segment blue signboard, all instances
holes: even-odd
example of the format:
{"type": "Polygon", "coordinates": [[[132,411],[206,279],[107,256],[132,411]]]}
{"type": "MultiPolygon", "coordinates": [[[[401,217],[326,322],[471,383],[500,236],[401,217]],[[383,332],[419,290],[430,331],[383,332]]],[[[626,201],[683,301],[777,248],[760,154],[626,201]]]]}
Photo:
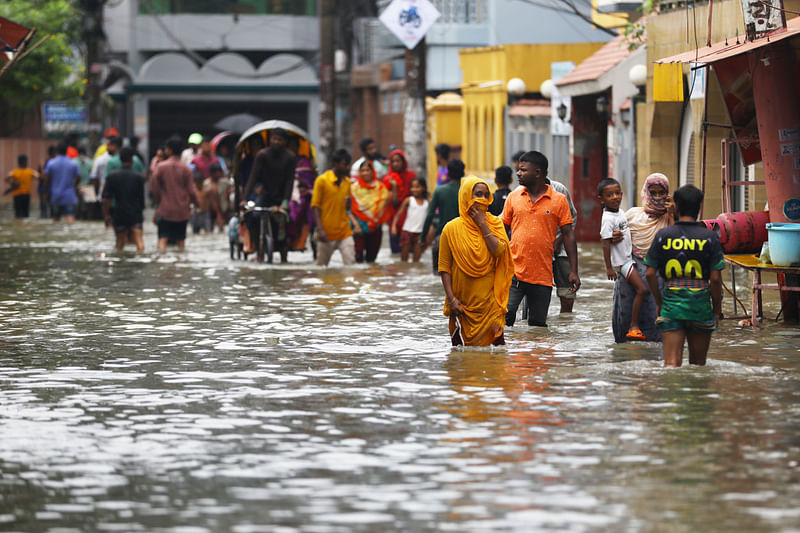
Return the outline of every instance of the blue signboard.
{"type": "Polygon", "coordinates": [[[86,136],[88,128],[87,117],[87,109],[85,104],[70,104],[63,102],[48,102],[43,104],[43,130],[47,138],[59,138],[71,133],[77,134],[82,137],[86,136]]]}

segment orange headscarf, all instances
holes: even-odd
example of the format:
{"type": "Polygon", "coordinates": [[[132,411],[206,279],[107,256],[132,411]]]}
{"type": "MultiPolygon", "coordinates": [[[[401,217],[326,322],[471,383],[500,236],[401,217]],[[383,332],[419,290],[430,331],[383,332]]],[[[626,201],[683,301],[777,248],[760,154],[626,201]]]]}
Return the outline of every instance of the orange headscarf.
{"type": "MultiPolygon", "coordinates": [[[[489,187],[486,181],[475,176],[469,176],[462,179],[459,191],[459,217],[447,223],[453,227],[447,231],[448,244],[455,262],[459,269],[471,277],[482,277],[494,270],[493,294],[495,302],[505,313],[509,296],[509,291],[514,270],[509,241],[502,221],[497,217],[487,212],[486,219],[490,230],[500,241],[504,248],[503,253],[498,257],[493,256],[488,249],[480,229],[468,213],[471,206],[475,203],[481,204],[487,207],[492,201],[491,192],[488,199],[472,198],[474,187],[481,183],[489,187]]],[[[445,301],[445,315],[449,315],[449,302],[445,301]]]]}
{"type": "Polygon", "coordinates": [[[357,218],[367,224],[368,231],[372,231],[386,222],[393,213],[387,207],[391,194],[377,177],[374,167],[370,161],[365,160],[362,165],[367,163],[374,179],[369,184],[361,178],[360,173],[355,183],[351,184],[351,210],[357,218]]]}

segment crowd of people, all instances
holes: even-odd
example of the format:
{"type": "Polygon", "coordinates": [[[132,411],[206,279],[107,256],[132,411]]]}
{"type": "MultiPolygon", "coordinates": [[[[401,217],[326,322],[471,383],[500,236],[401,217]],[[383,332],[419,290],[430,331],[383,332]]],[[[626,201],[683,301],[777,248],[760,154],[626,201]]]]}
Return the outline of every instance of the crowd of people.
{"type": "Polygon", "coordinates": [[[184,248],[187,222],[191,221],[194,233],[209,232],[216,228],[224,230],[232,211],[231,194],[234,184],[225,171],[231,162],[212,153],[209,139],[195,133],[188,137],[188,148],[181,138],[173,137],[158,149],[148,165],[145,158],[138,150],[138,137],[123,139],[114,128],[109,128],[94,157],[90,157],[76,138],[68,137],[48,149],[48,157],[35,169],[30,167],[27,155],[19,155],[17,167],[11,170],[6,177],[8,188],[6,192],[13,196],[15,218],[29,217],[34,182],[38,182],[37,190],[40,201],[40,217],[72,224],[76,219],[101,220],[114,231],[116,239],[115,247],[121,250],[128,244],[134,244],[139,252],[144,250],[143,230],[144,212],[148,199],[156,208],[155,223],[158,227],[158,248],[163,250],[169,242],[184,248]]]}
{"type": "MultiPolygon", "coordinates": [[[[353,162],[347,150],[339,149],[329,156],[330,168],[319,175],[311,158],[299,155],[297,139],[281,128],[270,129],[267,144],[253,153],[239,155],[240,179],[235,183],[228,175],[234,161],[215,154],[208,138],[193,133],[187,140],[171,137],[146,166],[132,138],[126,143],[111,131],[93,160],[67,142],[60,143],[52,156],[35,171],[24,154],[6,178],[17,218],[28,216],[32,183],[40,181],[41,214],[71,223],[76,215],[89,218],[96,211],[115,232],[117,250],[131,243],[143,251],[143,215],[148,195],[154,204],[159,251],[172,243],[183,249],[189,222],[194,232],[225,230],[232,215],[239,219],[244,248],[250,253],[257,246],[260,219],[244,208],[254,204],[268,213],[276,249],[284,262],[300,237],[315,233],[317,265],[326,266],[337,249],[344,265],[376,262],[386,225],[391,253],[417,263],[426,249],[431,247],[433,271],[441,277],[452,345],[503,345],[505,327],[514,325],[521,304],[529,326],[545,326],[554,285],[562,313],[571,313],[580,285],[577,246],[574,231],[578,216],[566,186],[548,177],[548,159],[537,151],[515,153],[511,166],[496,168],[493,187],[486,179],[465,175],[465,166],[444,144],[436,146],[437,165],[436,188],[429,197],[426,178],[413,172],[403,151],[394,148],[385,158],[372,138],[363,139],[359,145],[361,156],[353,162]],[[511,190],[514,174],[520,185],[511,190]]],[[[622,190],[617,180],[605,179],[598,184],[598,199],[604,209],[600,231],[607,278],[615,280],[613,326],[616,341],[663,339],[667,364],[680,367],[683,342],[688,339],[691,363],[703,364],[721,300],[719,271],[724,268],[718,236],[696,221],[703,194],[689,185],[678,190],[673,201],[666,176],[656,173],[646,178],[641,194],[641,205],[621,212],[622,190]]]]}
{"type": "MultiPolygon", "coordinates": [[[[437,187],[428,201],[425,181],[410,172],[403,152],[395,151],[383,161],[372,139],[366,139],[359,145],[363,155],[351,165],[349,153],[341,149],[332,155],[332,168],[315,182],[311,203],[321,252],[316,261],[325,266],[338,248],[346,265],[356,261],[374,261],[381,242],[382,225],[388,223],[391,233],[390,246],[405,262],[413,249],[413,260],[418,261],[423,249],[431,246],[434,272],[440,275],[445,295],[443,312],[448,318],[452,345],[504,345],[504,327],[513,326],[522,302],[529,326],[545,326],[554,285],[563,313],[571,312],[581,284],[574,228],[578,216],[566,186],[548,177],[548,159],[537,151],[514,154],[512,167],[496,168],[493,189],[485,179],[466,175],[463,161],[450,157],[447,145],[437,146],[437,187]],[[511,191],[514,173],[518,177],[519,186],[511,191]]],[[[617,180],[605,179],[598,184],[598,200],[604,209],[600,231],[608,279],[616,280],[614,295],[616,340],[664,340],[665,365],[681,366],[684,342],[688,341],[690,364],[704,364],[711,336],[720,315],[722,251],[718,236],[696,220],[703,198],[702,192],[691,186],[681,187],[672,200],[667,177],[656,172],[645,179],[640,206],[621,212],[622,190],[617,180]]]]}

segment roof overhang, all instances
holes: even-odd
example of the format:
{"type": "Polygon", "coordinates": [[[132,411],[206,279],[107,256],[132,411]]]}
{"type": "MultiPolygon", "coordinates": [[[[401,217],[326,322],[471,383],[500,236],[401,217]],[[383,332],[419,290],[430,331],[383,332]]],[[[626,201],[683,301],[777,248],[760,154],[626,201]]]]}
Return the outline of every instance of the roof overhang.
{"type": "Polygon", "coordinates": [[[534,117],[543,117],[550,118],[551,114],[551,106],[549,100],[533,100],[523,99],[510,106],[508,112],[509,116],[534,117]]]}
{"type": "Polygon", "coordinates": [[[800,16],[787,21],[787,26],[756,40],[747,41],[744,35],[739,35],[734,39],[730,39],[710,45],[657,60],[656,63],[700,63],[709,64],[736,56],[795,36],[800,35],[800,16]]]}
{"type": "Polygon", "coordinates": [[[562,85],[559,81],[557,85],[559,94],[563,96],[579,96],[604,92],[609,88],[621,84],[625,86],[625,92],[635,94],[636,89],[629,80],[628,72],[633,65],[646,63],[646,47],[642,46],[623,57],[618,63],[613,65],[593,79],[586,80],[562,85]]]}

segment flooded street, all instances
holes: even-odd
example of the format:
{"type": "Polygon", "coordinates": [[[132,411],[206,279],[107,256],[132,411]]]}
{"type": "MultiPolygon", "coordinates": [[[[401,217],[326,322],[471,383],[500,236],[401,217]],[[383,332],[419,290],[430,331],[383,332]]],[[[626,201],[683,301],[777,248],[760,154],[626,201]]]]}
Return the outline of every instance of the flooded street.
{"type": "MultiPolygon", "coordinates": [[[[664,370],[659,343],[614,345],[610,319],[612,284],[605,279],[600,244],[581,245],[581,288],[573,316],[560,317],[554,294],[547,331],[520,325],[506,330],[507,346],[496,350],[450,348],[440,280],[430,273],[430,252],[419,265],[400,264],[383,248],[375,266],[343,269],[337,253],[329,270],[314,267],[310,252],[290,254],[288,266],[229,260],[227,235],[189,236],[186,252],[156,253],[154,225],[145,223],[145,254],[113,253],[113,235],[99,223],[78,222],[72,228],[37,220],[14,224],[7,209],[0,212],[0,324],[4,332],[0,354],[0,530],[61,533],[90,531],[219,532],[501,531],[788,532],[800,529],[800,329],[771,321],[756,333],[726,320],[712,340],[709,366],[664,370]]],[[[781,307],[770,299],[764,313],[773,318],[781,307]]],[[[723,307],[731,315],[731,299],[726,293],[723,307]]],[[[739,298],[749,303],[748,291],[740,287],[739,298]]]]}

